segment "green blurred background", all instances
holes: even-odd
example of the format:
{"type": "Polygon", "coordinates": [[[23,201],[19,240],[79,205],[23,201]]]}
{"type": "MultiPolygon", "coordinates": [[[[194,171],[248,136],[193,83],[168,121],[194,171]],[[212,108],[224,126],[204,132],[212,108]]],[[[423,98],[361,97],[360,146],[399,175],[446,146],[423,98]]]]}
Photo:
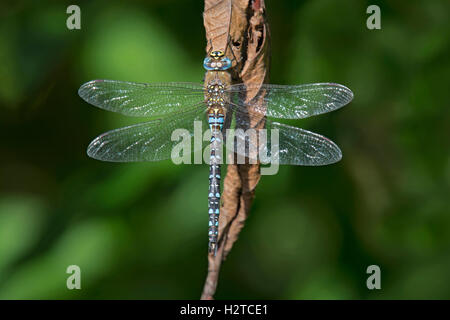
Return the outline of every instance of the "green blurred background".
{"type": "MultiPolygon", "coordinates": [[[[450,298],[450,213],[449,98],[450,52],[449,1],[398,1],[266,0],[272,39],[271,83],[283,84],[334,82],[345,84],[355,92],[354,102],[339,111],[292,124],[329,136],[343,150],[343,161],[327,167],[281,167],[278,174],[261,178],[248,222],[222,269],[216,299],[367,299],[450,298]],[[382,290],[369,291],[366,287],[366,268],[373,263],[382,267],[382,290]],[[366,29],[366,7],[372,3],[381,6],[382,30],[366,29]]],[[[100,162],[86,157],[86,147],[97,134],[137,121],[90,106],[78,97],[77,88],[88,80],[101,78],[145,82],[202,81],[205,40],[202,16],[203,1],[173,0],[143,1],[89,1],[76,3],[81,7],[81,30],[66,29],[68,1],[18,1],[1,2],[0,8],[0,129],[1,135],[0,182],[0,298],[5,299],[198,299],[207,270],[207,206],[208,170],[206,165],[175,165],[170,162],[122,164],[100,162]],[[82,267],[82,291],[66,289],[66,267],[73,264],[82,267]]]]}

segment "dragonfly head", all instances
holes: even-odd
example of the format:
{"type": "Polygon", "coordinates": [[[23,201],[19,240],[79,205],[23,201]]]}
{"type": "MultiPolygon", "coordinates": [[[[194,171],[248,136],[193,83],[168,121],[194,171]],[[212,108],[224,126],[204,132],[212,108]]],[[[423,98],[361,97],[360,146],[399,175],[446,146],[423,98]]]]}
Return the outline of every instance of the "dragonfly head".
{"type": "Polygon", "coordinates": [[[214,59],[218,59],[223,57],[224,56],[224,52],[220,50],[216,50],[218,51],[213,51],[210,53],[210,57],[214,59]]]}
{"type": "Polygon", "coordinates": [[[205,69],[209,71],[221,71],[226,70],[230,68],[232,64],[230,59],[224,56],[224,52],[220,50],[216,51],[212,51],[209,55],[209,56],[204,59],[204,63],[203,64],[205,69]]]}

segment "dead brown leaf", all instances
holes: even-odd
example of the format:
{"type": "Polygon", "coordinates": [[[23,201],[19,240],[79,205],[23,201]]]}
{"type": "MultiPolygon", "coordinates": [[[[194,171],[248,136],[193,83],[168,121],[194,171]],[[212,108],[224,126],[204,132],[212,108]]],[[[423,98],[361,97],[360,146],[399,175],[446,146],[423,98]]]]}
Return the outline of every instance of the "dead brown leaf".
{"type": "MultiPolygon", "coordinates": [[[[205,0],[204,23],[207,41],[206,51],[215,50],[223,50],[229,58],[235,61],[233,68],[233,82],[242,82],[246,84],[261,84],[268,81],[270,50],[270,36],[268,24],[265,17],[265,5],[264,0],[205,0]]],[[[213,299],[217,286],[221,264],[230,251],[244,225],[249,213],[255,194],[255,189],[260,177],[260,171],[259,164],[247,164],[243,165],[229,164],[224,182],[224,189],[222,195],[222,204],[219,225],[219,245],[216,257],[210,254],[208,258],[209,268],[201,299],[213,299]]],[[[264,123],[263,118],[249,120],[259,127],[263,127],[264,123]]],[[[254,98],[258,92],[258,88],[247,93],[247,100],[254,98]]]]}

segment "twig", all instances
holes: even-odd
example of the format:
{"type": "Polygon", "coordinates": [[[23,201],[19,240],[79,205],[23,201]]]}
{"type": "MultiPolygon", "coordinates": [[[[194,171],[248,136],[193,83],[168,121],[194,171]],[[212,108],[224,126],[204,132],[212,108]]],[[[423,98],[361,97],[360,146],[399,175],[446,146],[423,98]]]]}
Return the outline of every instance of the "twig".
{"type": "MultiPolygon", "coordinates": [[[[207,41],[207,52],[211,51],[211,46],[216,50],[224,50],[230,59],[236,59],[237,63],[233,70],[233,81],[248,84],[261,84],[268,81],[270,36],[267,22],[265,16],[265,7],[264,0],[205,0],[204,22],[207,41]],[[232,50],[227,50],[227,43],[232,50]]],[[[223,201],[219,223],[219,246],[216,256],[208,255],[208,273],[201,298],[209,300],[213,298],[216,291],[221,264],[225,259],[236,241],[243,227],[255,195],[254,191],[260,178],[260,171],[259,164],[247,164],[241,165],[229,164],[224,182],[224,190],[222,196],[223,201]]],[[[264,123],[263,118],[257,119],[251,118],[249,122],[257,127],[263,127],[264,123]]],[[[257,88],[252,91],[247,92],[247,100],[254,98],[258,92],[257,88]]],[[[257,95],[262,99],[265,95],[257,95]]]]}

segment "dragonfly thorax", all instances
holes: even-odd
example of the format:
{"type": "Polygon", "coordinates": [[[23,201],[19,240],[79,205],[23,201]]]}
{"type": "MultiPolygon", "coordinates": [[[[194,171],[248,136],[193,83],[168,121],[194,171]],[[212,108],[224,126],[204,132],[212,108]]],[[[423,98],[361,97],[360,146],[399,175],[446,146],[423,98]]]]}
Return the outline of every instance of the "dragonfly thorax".
{"type": "Polygon", "coordinates": [[[225,105],[225,97],[224,93],[225,91],[225,87],[223,83],[218,79],[215,79],[207,84],[205,90],[206,90],[205,95],[205,101],[208,107],[224,107],[225,105]]]}
{"type": "Polygon", "coordinates": [[[216,78],[207,83],[205,87],[205,101],[208,108],[207,112],[208,120],[209,125],[211,130],[221,130],[223,125],[224,119],[225,95],[225,87],[223,83],[220,79],[216,78]]]}

